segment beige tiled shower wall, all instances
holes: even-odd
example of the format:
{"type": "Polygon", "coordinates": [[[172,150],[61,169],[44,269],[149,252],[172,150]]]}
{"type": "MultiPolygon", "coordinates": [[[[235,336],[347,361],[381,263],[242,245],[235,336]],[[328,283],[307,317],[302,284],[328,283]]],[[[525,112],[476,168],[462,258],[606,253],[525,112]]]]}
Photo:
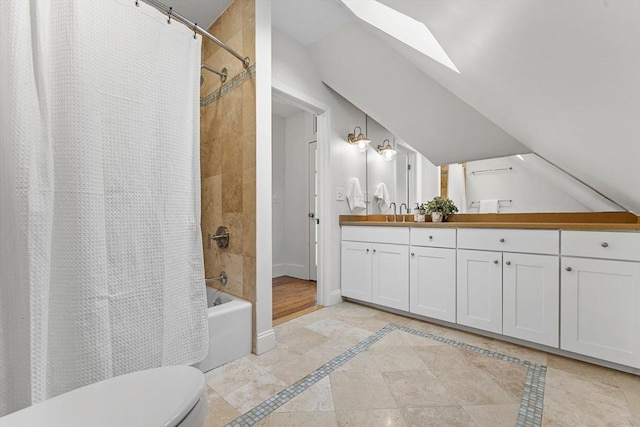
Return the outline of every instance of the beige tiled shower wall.
{"type": "MultiPolygon", "coordinates": [[[[227,273],[229,279],[224,291],[253,302],[253,322],[255,331],[256,261],[255,243],[256,229],[255,217],[256,205],[255,143],[256,139],[255,67],[245,71],[241,62],[208,39],[203,37],[202,61],[216,69],[227,68],[229,73],[226,83],[222,84],[220,78],[215,74],[202,70],[204,81],[201,87],[201,144],[202,228],[204,251],[205,273],[207,277],[216,276],[223,270],[227,273]],[[225,249],[218,248],[214,241],[208,249],[207,234],[215,233],[217,226],[225,225],[230,231],[230,246],[225,249]]],[[[235,0],[217,21],[209,28],[210,32],[242,55],[250,57],[253,66],[255,57],[255,0],[235,0]]],[[[209,287],[223,288],[219,282],[208,282],[209,287]]]]}

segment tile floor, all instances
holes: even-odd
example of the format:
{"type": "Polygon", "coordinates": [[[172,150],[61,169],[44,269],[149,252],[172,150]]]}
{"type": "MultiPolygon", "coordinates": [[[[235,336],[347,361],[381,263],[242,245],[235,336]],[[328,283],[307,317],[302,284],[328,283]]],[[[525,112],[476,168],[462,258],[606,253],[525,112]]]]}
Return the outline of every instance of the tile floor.
{"type": "Polygon", "coordinates": [[[309,314],[276,327],[277,348],[261,356],[250,355],[206,373],[210,403],[206,427],[231,425],[282,426],[514,426],[519,425],[572,426],[640,426],[640,377],[553,355],[543,352],[345,302],[309,314]]]}

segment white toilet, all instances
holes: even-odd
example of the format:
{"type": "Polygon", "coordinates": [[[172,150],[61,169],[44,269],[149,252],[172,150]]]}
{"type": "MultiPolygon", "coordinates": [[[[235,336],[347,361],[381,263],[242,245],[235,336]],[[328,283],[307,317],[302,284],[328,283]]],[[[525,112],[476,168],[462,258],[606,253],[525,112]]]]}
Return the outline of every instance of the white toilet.
{"type": "Polygon", "coordinates": [[[36,426],[59,427],[111,427],[115,426],[128,427],[203,427],[207,412],[207,398],[205,381],[202,372],[190,366],[173,366],[153,369],[131,373],[82,387],[10,414],[0,418],[0,427],[32,427],[36,426]]]}

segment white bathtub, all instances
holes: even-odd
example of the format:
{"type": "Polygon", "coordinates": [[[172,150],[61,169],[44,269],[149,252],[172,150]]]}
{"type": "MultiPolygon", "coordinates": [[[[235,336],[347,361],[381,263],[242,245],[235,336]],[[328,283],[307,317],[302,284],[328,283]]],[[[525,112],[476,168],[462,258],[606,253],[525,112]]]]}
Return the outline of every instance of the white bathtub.
{"type": "Polygon", "coordinates": [[[193,366],[205,372],[242,357],[251,352],[252,330],[252,307],[250,302],[225,293],[210,287],[206,288],[208,304],[209,348],[207,357],[193,366]],[[220,297],[222,304],[214,306],[214,302],[220,297]]]}

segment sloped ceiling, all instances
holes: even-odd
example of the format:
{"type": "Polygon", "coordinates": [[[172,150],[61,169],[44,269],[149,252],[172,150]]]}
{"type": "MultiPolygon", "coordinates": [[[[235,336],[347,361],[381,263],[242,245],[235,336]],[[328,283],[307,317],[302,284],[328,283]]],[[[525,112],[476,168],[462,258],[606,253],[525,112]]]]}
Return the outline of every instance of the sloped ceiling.
{"type": "Polygon", "coordinates": [[[455,0],[418,2],[409,0],[380,0],[385,4],[426,24],[434,34],[462,73],[457,75],[380,32],[375,35],[430,77],[472,106],[533,151],[567,171],[635,213],[640,213],[640,2],[620,0],[602,1],[467,1],[455,0]]]}
{"type": "Polygon", "coordinates": [[[529,150],[473,108],[412,65],[394,50],[378,41],[358,25],[343,27],[311,46],[322,81],[425,156],[434,164],[444,164],[473,159],[479,159],[525,153],[529,150]],[[354,52],[375,52],[375,54],[364,54],[354,55],[354,52]]]}
{"type": "MultiPolygon", "coordinates": [[[[640,2],[620,0],[601,1],[473,0],[381,0],[385,4],[426,24],[459,69],[457,74],[354,17],[345,25],[327,32],[321,29],[311,39],[317,41],[309,46],[323,81],[421,152],[435,164],[500,156],[509,151],[534,151],[633,212],[640,213],[640,2]],[[468,139],[460,150],[455,143],[447,142],[448,153],[438,153],[431,143],[421,144],[415,137],[420,121],[426,126],[430,113],[440,125],[442,117],[436,113],[446,113],[445,123],[453,121],[468,131],[459,130],[459,137],[479,136],[474,140],[468,139]],[[478,132],[477,123],[471,123],[461,109],[452,110],[445,106],[439,111],[416,105],[415,97],[427,99],[435,81],[497,127],[495,140],[490,133],[478,132]]],[[[345,22],[346,8],[335,7],[340,22],[345,22]]],[[[314,15],[311,2],[306,14],[314,15]]]]}
{"type": "MultiPolygon", "coordinates": [[[[640,0],[586,0],[574,1],[552,0],[379,0],[384,4],[425,23],[461,72],[455,73],[356,18],[339,0],[272,0],[273,27],[310,49],[323,80],[361,109],[421,151],[435,163],[500,156],[511,144],[511,151],[534,151],[635,213],[640,213],[640,0]],[[433,111],[413,107],[411,99],[437,83],[452,94],[449,103],[456,97],[470,107],[451,110],[448,118],[472,134],[480,123],[482,137],[496,140],[468,141],[475,151],[461,151],[447,158],[430,155],[431,145],[421,147],[407,135],[410,125],[426,120],[433,111]],[[412,76],[403,85],[417,90],[391,91],[393,96],[386,98],[384,87],[398,85],[398,78],[412,76]],[[470,124],[467,117],[473,117],[478,123],[470,124]],[[375,85],[362,84],[375,79],[375,85]],[[385,77],[378,78],[379,67],[385,77]],[[404,115],[402,124],[397,115],[404,115]],[[338,75],[345,77],[338,83],[338,75]]],[[[204,11],[210,1],[199,2],[204,11]]],[[[449,151],[456,153],[454,144],[449,151]]]]}

